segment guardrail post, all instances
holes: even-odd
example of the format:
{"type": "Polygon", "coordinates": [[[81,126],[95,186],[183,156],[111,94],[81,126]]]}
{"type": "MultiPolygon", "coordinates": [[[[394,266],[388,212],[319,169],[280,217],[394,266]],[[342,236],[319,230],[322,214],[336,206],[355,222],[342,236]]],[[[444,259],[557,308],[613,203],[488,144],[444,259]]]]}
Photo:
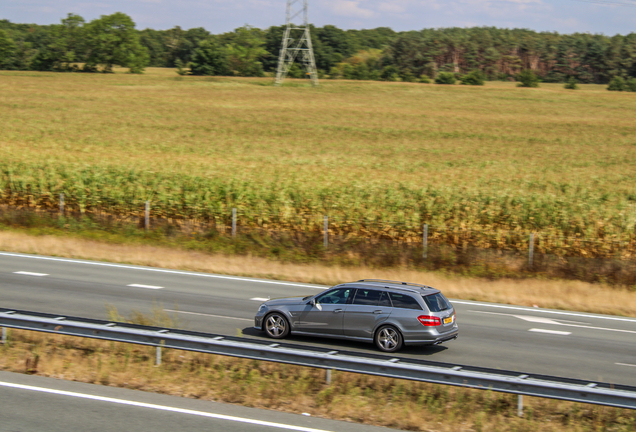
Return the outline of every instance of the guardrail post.
{"type": "Polygon", "coordinates": [[[149,209],[150,211],[149,201],[146,201],[145,204],[145,230],[148,230],[149,228],[149,209]]]}
{"type": "Polygon", "coordinates": [[[326,215],[324,216],[323,227],[323,245],[325,249],[328,247],[328,216],[326,215]]]}
{"type": "Polygon", "coordinates": [[[424,224],[423,227],[423,259],[427,259],[428,239],[428,224],[424,224]]]}
{"type": "Polygon", "coordinates": [[[232,220],[231,233],[232,237],[235,237],[236,235],[236,230],[237,214],[237,210],[238,209],[234,208],[232,210],[232,220]]]}
{"type": "Polygon", "coordinates": [[[529,243],[529,259],[528,264],[529,262],[529,267],[532,268],[533,264],[534,244],[534,233],[532,233],[530,234],[529,243]]]}
{"type": "Polygon", "coordinates": [[[331,384],[332,376],[332,369],[326,369],[326,384],[330,385],[331,384]]]}
{"type": "Polygon", "coordinates": [[[64,193],[60,193],[59,198],[59,210],[61,215],[63,216],[64,214],[64,193]]]}
{"type": "Polygon", "coordinates": [[[6,327],[2,327],[2,332],[1,340],[2,344],[4,344],[6,343],[7,335],[7,331],[6,327]]]}
{"type": "Polygon", "coordinates": [[[518,395],[518,415],[519,417],[523,417],[523,395],[519,394],[521,395],[518,395]]]}
{"type": "Polygon", "coordinates": [[[161,360],[162,360],[161,356],[162,356],[161,350],[161,346],[157,346],[156,349],[156,366],[160,366],[161,364],[161,360]]]}

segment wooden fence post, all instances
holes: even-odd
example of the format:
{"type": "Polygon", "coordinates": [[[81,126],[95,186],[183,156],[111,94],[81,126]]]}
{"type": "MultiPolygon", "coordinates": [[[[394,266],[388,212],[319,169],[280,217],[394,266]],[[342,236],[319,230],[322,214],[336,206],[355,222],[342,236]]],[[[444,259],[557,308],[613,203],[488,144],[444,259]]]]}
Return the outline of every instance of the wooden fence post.
{"type": "Polygon", "coordinates": [[[237,210],[238,209],[234,208],[232,210],[232,228],[231,234],[233,238],[236,237],[236,232],[237,214],[237,210]]]}
{"type": "Polygon", "coordinates": [[[428,224],[424,224],[423,227],[423,258],[427,260],[428,244],[428,224]]]}
{"type": "Polygon", "coordinates": [[[529,258],[528,264],[529,262],[529,267],[532,268],[533,266],[534,245],[534,233],[532,233],[530,234],[529,243],[529,258]]]}
{"type": "Polygon", "coordinates": [[[323,230],[323,245],[325,249],[328,247],[328,216],[325,215],[324,217],[323,230]]]}
{"type": "Polygon", "coordinates": [[[145,204],[145,219],[144,224],[145,230],[148,230],[149,228],[149,211],[150,207],[149,205],[149,201],[146,201],[145,204]]]}

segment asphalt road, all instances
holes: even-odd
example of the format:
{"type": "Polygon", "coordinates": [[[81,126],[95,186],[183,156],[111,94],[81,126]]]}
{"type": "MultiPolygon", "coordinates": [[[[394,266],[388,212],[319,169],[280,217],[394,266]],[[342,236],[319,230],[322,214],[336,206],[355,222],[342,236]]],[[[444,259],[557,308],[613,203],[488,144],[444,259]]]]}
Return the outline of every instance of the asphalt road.
{"type": "MultiPolygon", "coordinates": [[[[154,306],[173,311],[185,322],[187,329],[235,336],[239,333],[248,338],[264,338],[263,334],[252,329],[254,313],[263,299],[314,294],[325,288],[321,286],[134,266],[7,253],[0,253],[0,306],[10,308],[102,319],[107,319],[106,305],[113,305],[124,315],[135,309],[149,313],[154,306]]],[[[525,373],[549,375],[636,386],[636,319],[629,318],[456,300],[451,299],[457,311],[460,339],[435,347],[405,347],[399,357],[414,357],[454,364],[506,369],[525,373]]],[[[326,339],[291,337],[290,342],[347,350],[378,353],[371,344],[326,339]]]]}
{"type": "Polygon", "coordinates": [[[124,431],[181,432],[220,431],[245,432],[275,432],[279,431],[322,432],[332,431],[345,432],[388,432],[394,430],[326,419],[298,414],[285,413],[138,391],[6,372],[0,372],[0,431],[7,432],[38,431],[57,432],[80,431],[119,432],[124,431]]]}

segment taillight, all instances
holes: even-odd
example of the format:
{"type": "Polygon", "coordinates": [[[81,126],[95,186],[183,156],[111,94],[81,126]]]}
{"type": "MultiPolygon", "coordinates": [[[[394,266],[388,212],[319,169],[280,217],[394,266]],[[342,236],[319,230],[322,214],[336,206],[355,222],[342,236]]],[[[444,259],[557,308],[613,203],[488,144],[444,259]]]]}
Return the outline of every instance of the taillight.
{"type": "Polygon", "coordinates": [[[418,317],[419,322],[423,325],[426,326],[437,326],[441,325],[441,321],[439,317],[422,315],[418,317]]]}

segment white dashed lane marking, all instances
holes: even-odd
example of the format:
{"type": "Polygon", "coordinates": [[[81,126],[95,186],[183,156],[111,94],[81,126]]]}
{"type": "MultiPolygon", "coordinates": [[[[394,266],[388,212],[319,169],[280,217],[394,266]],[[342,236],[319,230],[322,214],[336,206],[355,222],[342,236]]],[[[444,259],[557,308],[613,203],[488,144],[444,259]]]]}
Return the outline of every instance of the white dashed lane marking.
{"type": "Polygon", "coordinates": [[[253,322],[255,320],[251,319],[234,317],[225,316],[222,316],[210,314],[192,312],[182,311],[176,310],[164,309],[164,311],[169,312],[185,314],[203,316],[207,316],[209,317],[220,318],[237,320],[253,322]]]}
{"type": "Polygon", "coordinates": [[[508,316],[530,322],[555,325],[567,327],[583,328],[592,330],[607,331],[625,333],[636,334],[636,330],[619,329],[600,327],[595,326],[574,324],[577,321],[571,321],[559,319],[554,320],[549,318],[520,315],[501,313],[481,311],[469,311],[471,312],[484,314],[508,316]]]}
{"type": "Polygon", "coordinates": [[[533,328],[528,330],[531,332],[544,333],[548,334],[561,335],[570,335],[571,333],[572,332],[568,332],[552,330],[544,329],[533,328]]]}
{"type": "Polygon", "coordinates": [[[614,363],[617,365],[632,367],[636,367],[636,365],[632,364],[620,363],[614,363]]]}
{"type": "Polygon", "coordinates": [[[257,301],[268,301],[269,299],[269,298],[253,297],[255,298],[251,298],[250,300],[257,301]]]}
{"type": "Polygon", "coordinates": [[[48,276],[48,274],[40,273],[29,272],[23,271],[16,271],[18,272],[14,272],[14,274],[26,275],[31,276],[35,276],[39,277],[48,276]]]}
{"type": "Polygon", "coordinates": [[[129,284],[128,287],[132,287],[150,289],[161,289],[165,287],[157,286],[148,285],[138,284],[129,284]]]}

